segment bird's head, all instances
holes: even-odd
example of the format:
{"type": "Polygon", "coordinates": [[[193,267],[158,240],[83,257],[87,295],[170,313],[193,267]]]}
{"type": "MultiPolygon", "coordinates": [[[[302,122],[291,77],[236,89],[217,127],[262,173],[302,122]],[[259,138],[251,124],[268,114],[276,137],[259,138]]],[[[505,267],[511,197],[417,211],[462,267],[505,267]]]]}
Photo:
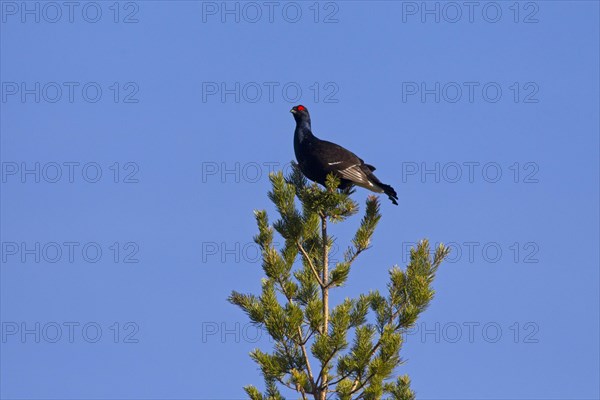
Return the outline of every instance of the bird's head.
{"type": "Polygon", "coordinates": [[[299,122],[310,122],[310,116],[308,110],[305,106],[302,105],[298,105],[293,107],[290,111],[293,115],[296,121],[299,122]]]}

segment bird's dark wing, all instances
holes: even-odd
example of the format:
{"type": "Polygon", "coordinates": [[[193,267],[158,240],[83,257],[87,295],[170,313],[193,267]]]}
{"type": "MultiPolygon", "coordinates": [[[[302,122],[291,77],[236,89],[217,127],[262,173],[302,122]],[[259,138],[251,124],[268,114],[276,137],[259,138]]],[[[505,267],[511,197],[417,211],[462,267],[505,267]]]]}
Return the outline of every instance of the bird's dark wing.
{"type": "Polygon", "coordinates": [[[318,140],[315,144],[313,150],[317,156],[322,159],[332,162],[354,163],[359,162],[364,162],[360,158],[350,151],[341,146],[331,142],[323,140],[318,140]]]}
{"type": "Polygon", "coordinates": [[[369,187],[374,187],[369,178],[368,173],[376,168],[365,164],[363,160],[350,151],[334,143],[326,141],[319,141],[314,148],[315,154],[319,160],[322,167],[328,172],[334,172],[340,177],[360,186],[369,187]]]}

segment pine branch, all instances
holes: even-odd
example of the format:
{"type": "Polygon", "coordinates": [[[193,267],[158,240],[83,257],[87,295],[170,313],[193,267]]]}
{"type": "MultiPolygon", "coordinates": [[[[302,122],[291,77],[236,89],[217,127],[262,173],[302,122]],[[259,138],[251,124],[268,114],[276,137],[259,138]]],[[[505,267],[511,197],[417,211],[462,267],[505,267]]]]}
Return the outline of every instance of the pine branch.
{"type": "Polygon", "coordinates": [[[300,387],[296,389],[299,391],[300,391],[303,400],[308,400],[308,398],[306,396],[306,392],[300,387]]]}
{"type": "MultiPolygon", "coordinates": [[[[372,372],[364,381],[364,382],[357,387],[355,386],[361,382],[358,376],[354,381],[350,394],[354,394],[362,388],[372,379],[376,372],[372,372]]],[[[370,360],[376,352],[381,345],[384,336],[381,334],[377,342],[369,353],[368,359],[370,360]]],[[[400,311],[398,309],[390,318],[387,325],[391,324],[394,320],[394,319],[398,317],[400,311]]],[[[399,328],[399,324],[394,327],[394,331],[399,328]]]]}
{"type": "MultiPolygon", "coordinates": [[[[299,345],[302,351],[307,370],[307,374],[312,388],[312,392],[311,394],[315,392],[316,385],[314,379],[310,362],[306,349],[305,344],[306,342],[303,336],[303,332],[300,326],[297,329],[299,339],[296,343],[297,347],[299,345]]],[[[278,282],[289,304],[294,304],[293,300],[283,289],[284,285],[280,280],[278,282]]]]}
{"type": "Polygon", "coordinates": [[[301,328],[298,328],[301,341],[302,344],[300,346],[302,350],[303,356],[306,364],[308,376],[311,384],[312,390],[311,395],[312,393],[313,395],[316,390],[317,385],[315,384],[314,377],[309,359],[308,354],[306,350],[305,343],[302,339],[302,332],[301,328]]]}
{"type": "MultiPolygon", "coordinates": [[[[324,370],[327,365],[339,350],[341,350],[340,348],[334,347],[333,351],[330,354],[325,360],[322,364],[322,367],[319,373],[319,377],[316,383],[318,386],[320,382],[321,375],[322,376],[323,376],[324,370]]],[[[330,386],[333,384],[329,383],[329,387],[330,386]]],[[[324,386],[322,385],[320,385],[320,386],[324,386]]]]}
{"type": "Polygon", "coordinates": [[[276,378],[276,379],[279,383],[292,390],[297,390],[297,388],[287,383],[281,378],[276,378]]]}
{"type": "Polygon", "coordinates": [[[324,286],[323,282],[319,276],[319,275],[310,257],[300,242],[297,242],[297,245],[302,254],[307,262],[308,262],[309,266],[321,288],[324,286]]]}

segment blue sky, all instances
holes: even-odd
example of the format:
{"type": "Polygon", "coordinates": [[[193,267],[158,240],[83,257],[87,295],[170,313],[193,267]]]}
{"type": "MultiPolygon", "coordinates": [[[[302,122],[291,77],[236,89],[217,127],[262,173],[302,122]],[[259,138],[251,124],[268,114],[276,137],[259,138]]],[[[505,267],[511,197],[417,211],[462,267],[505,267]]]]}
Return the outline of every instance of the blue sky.
{"type": "MultiPolygon", "coordinates": [[[[1,314],[0,397],[8,399],[160,399],[243,399],[242,385],[263,383],[247,352],[257,346],[269,348],[269,338],[248,324],[242,312],[225,301],[231,290],[258,292],[262,274],[252,237],[256,231],[252,210],[265,208],[275,217],[267,196],[269,171],[290,167],[294,121],[288,110],[299,102],[310,108],[315,135],[345,145],[377,168],[379,179],[397,188],[399,207],[382,198],[382,219],[370,250],[358,260],[347,286],[333,295],[333,301],[386,286],[388,268],[406,263],[407,247],[422,238],[449,243],[454,250],[435,280],[436,297],[402,347],[406,362],[397,372],[409,374],[420,399],[595,399],[599,397],[599,9],[596,1],[476,2],[470,7],[460,2],[234,2],[166,1],[57,3],[1,1],[1,133],[1,314]]],[[[343,250],[359,219],[332,228],[343,250]]],[[[354,197],[363,205],[367,192],[359,189],[354,197]]]]}

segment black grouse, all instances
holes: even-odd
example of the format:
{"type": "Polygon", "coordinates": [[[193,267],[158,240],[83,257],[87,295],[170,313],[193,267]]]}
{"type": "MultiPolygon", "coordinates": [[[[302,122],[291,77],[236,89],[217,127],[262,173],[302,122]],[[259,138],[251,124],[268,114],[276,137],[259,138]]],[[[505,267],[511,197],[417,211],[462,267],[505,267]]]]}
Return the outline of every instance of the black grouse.
{"type": "Polygon", "coordinates": [[[301,171],[307,178],[324,186],[328,174],[334,172],[341,180],[339,188],[343,190],[348,189],[353,185],[357,185],[377,193],[386,193],[393,204],[397,205],[398,196],[393,188],[389,185],[383,183],[372,173],[376,169],[371,165],[365,164],[363,160],[348,150],[332,142],[321,140],[312,134],[310,116],[307,108],[302,105],[297,105],[290,110],[296,122],[294,137],[294,151],[301,171]]]}

